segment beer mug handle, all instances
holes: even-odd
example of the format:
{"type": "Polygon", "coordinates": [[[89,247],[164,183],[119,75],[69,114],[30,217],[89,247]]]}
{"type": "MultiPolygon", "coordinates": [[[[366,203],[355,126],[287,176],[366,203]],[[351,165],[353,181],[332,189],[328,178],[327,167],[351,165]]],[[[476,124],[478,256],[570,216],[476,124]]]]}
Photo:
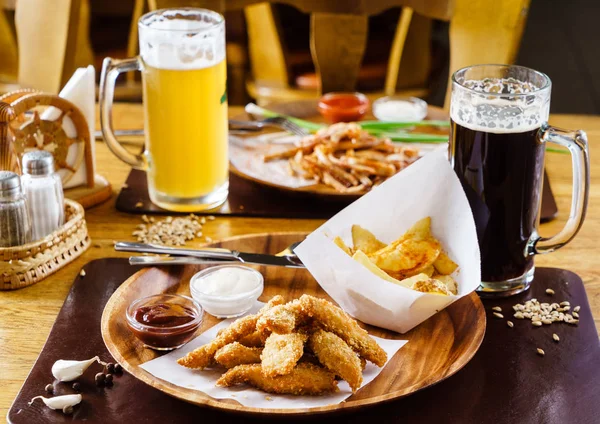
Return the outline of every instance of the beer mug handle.
{"type": "Polygon", "coordinates": [[[587,134],[583,131],[571,131],[554,128],[545,123],[540,129],[538,135],[541,142],[551,142],[568,148],[572,159],[573,183],[571,206],[568,219],[562,230],[554,236],[547,238],[538,236],[534,239],[529,247],[529,254],[539,254],[551,252],[565,245],[573,239],[581,227],[585,216],[588,201],[590,181],[590,167],[587,134]]]}
{"type": "Polygon", "coordinates": [[[139,169],[146,169],[146,162],[143,155],[132,153],[122,146],[115,136],[112,123],[112,111],[114,95],[115,82],[120,73],[138,70],[141,70],[141,62],[139,57],[120,60],[108,57],[103,60],[99,91],[100,126],[106,143],[110,150],[120,159],[132,167],[139,169]]]}

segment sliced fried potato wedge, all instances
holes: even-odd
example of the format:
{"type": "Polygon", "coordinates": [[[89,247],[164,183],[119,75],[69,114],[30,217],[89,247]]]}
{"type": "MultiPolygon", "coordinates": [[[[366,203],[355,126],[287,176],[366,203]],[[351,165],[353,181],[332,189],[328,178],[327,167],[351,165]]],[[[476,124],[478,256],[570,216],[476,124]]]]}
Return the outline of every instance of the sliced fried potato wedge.
{"type": "Polygon", "coordinates": [[[450,258],[445,252],[441,252],[433,264],[434,267],[437,272],[442,275],[448,275],[453,273],[459,266],[453,261],[450,258]]]}
{"type": "Polygon", "coordinates": [[[360,250],[367,254],[372,253],[385,247],[387,245],[380,241],[369,231],[365,229],[358,225],[353,225],[352,230],[353,248],[356,250],[360,250]]]}
{"type": "Polygon", "coordinates": [[[383,279],[392,283],[405,286],[406,287],[410,287],[410,285],[405,284],[398,280],[390,276],[384,271],[379,268],[372,262],[365,253],[360,250],[357,250],[352,257],[355,260],[361,264],[374,274],[383,279]]]}
{"type": "Polygon", "coordinates": [[[422,240],[408,239],[391,249],[385,248],[368,255],[369,259],[377,266],[385,271],[398,272],[405,274],[416,274],[428,268],[437,258],[441,250],[440,242],[432,238],[422,240]]]}
{"type": "Polygon", "coordinates": [[[453,294],[449,291],[444,283],[435,279],[427,278],[427,280],[420,280],[411,285],[411,289],[422,292],[434,294],[445,295],[451,295],[453,294]]]}
{"type": "Polygon", "coordinates": [[[449,292],[450,292],[454,295],[458,295],[458,287],[457,283],[451,276],[447,275],[434,275],[433,278],[434,279],[441,282],[445,285],[449,292]]]}
{"type": "Polygon", "coordinates": [[[431,217],[425,217],[415,223],[402,237],[402,239],[426,239],[431,237],[431,217]]]}
{"type": "Polygon", "coordinates": [[[350,249],[339,236],[336,236],[333,241],[339,247],[347,254],[352,257],[352,253],[350,249]]]}

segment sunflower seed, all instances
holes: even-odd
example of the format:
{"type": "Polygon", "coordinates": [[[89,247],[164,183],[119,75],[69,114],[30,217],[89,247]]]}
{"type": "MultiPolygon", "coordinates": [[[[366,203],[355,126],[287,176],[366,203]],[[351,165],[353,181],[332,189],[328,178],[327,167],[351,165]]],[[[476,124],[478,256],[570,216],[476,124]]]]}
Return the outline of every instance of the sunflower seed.
{"type": "Polygon", "coordinates": [[[85,277],[86,276],[86,272],[85,269],[81,269],[80,273],[79,273],[81,277],[85,277]]]}
{"type": "Polygon", "coordinates": [[[559,304],[562,306],[570,306],[570,302],[566,301],[564,301],[559,304]]]}
{"type": "Polygon", "coordinates": [[[509,321],[507,321],[507,323],[508,327],[513,328],[514,326],[513,322],[509,321]]]}
{"type": "Polygon", "coordinates": [[[568,323],[572,325],[577,325],[579,321],[579,319],[573,319],[568,322],[568,323]]]}
{"type": "Polygon", "coordinates": [[[541,326],[543,325],[541,321],[532,321],[532,325],[537,326],[541,326]]]}
{"type": "Polygon", "coordinates": [[[559,342],[560,340],[559,336],[555,333],[554,332],[552,336],[554,341],[559,342]]]}
{"type": "Polygon", "coordinates": [[[579,312],[581,307],[580,306],[576,306],[573,310],[575,312],[579,312]]]}
{"type": "Polygon", "coordinates": [[[518,319],[524,319],[524,317],[523,313],[519,311],[514,314],[514,317],[518,319]]]}
{"type": "Polygon", "coordinates": [[[543,318],[542,323],[547,325],[552,324],[552,320],[548,319],[544,319],[543,318]]]}
{"type": "Polygon", "coordinates": [[[579,318],[579,314],[577,312],[573,312],[572,315],[574,318],[579,318]]]}
{"type": "Polygon", "coordinates": [[[496,312],[495,312],[493,314],[496,318],[500,318],[501,319],[505,317],[500,313],[496,312]]]}
{"type": "Polygon", "coordinates": [[[540,349],[542,348],[537,348],[537,352],[540,356],[544,356],[545,354],[544,350],[540,349]]]}
{"type": "Polygon", "coordinates": [[[502,308],[497,306],[496,306],[492,308],[493,311],[502,312],[502,308]]]}

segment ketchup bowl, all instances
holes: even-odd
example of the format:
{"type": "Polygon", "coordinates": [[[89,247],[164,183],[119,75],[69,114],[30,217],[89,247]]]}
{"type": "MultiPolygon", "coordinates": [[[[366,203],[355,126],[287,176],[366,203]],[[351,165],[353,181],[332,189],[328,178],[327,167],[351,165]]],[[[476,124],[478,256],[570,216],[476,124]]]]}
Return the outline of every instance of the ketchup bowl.
{"type": "Polygon", "coordinates": [[[364,94],[358,93],[351,93],[331,92],[322,96],[318,103],[317,108],[320,114],[325,118],[328,123],[347,122],[351,122],[358,121],[363,118],[369,109],[370,103],[368,99],[364,94]]]}
{"type": "Polygon", "coordinates": [[[172,350],[182,346],[192,339],[203,320],[203,309],[197,301],[187,296],[171,294],[159,294],[140,298],[131,303],[126,312],[127,323],[129,327],[139,340],[143,342],[146,347],[157,350],[172,350]]]}

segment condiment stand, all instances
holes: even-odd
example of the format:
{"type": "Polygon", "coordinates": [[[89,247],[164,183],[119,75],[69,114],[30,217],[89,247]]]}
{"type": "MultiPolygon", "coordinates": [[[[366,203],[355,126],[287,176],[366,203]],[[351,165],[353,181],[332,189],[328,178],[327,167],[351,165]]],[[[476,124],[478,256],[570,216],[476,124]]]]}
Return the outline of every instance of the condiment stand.
{"type": "MultiPolygon", "coordinates": [[[[23,153],[30,150],[47,150],[51,152],[59,169],[64,169],[63,182],[71,177],[84,160],[88,163],[92,160],[90,145],[91,141],[88,126],[84,117],[77,107],[67,100],[57,96],[29,90],[20,90],[0,96],[0,169],[21,173],[20,161],[23,153]],[[48,121],[40,118],[39,108],[45,106],[56,107],[61,113],[56,121],[48,121]],[[62,127],[62,119],[67,116],[70,118],[76,130],[76,137],[67,137],[62,127]],[[77,153],[74,160],[68,159],[69,147],[73,144],[77,145],[77,153]]],[[[41,239],[19,246],[0,248],[0,291],[21,288],[36,283],[71,262],[87,249],[90,244],[83,206],[77,202],[66,199],[65,204],[65,223],[56,231],[41,239]]],[[[94,187],[94,175],[89,171],[85,182],[88,187],[94,187]]]]}

